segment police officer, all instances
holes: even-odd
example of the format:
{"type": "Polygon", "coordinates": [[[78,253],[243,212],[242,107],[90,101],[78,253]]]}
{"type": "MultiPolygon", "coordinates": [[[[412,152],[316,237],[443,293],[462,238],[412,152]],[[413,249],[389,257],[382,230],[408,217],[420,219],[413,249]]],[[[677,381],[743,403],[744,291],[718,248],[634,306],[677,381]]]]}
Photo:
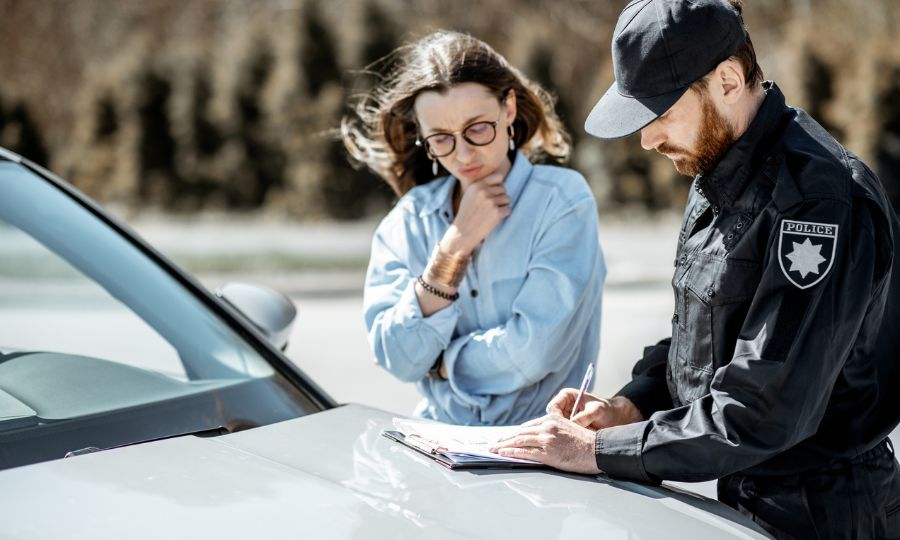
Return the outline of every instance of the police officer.
{"type": "Polygon", "coordinates": [[[508,456],[535,459],[565,470],[647,481],[704,481],[718,478],[719,499],[745,513],[778,538],[900,538],[900,472],[888,435],[900,421],[900,227],[875,174],[803,111],[787,106],[778,85],[763,79],[736,0],[634,0],[621,13],[613,38],[614,83],[586,120],[586,131],[600,138],[617,138],[640,130],[642,147],[667,155],[679,172],[695,177],[679,235],[673,286],[676,298],[671,337],[645,349],[629,383],[609,400],[590,395],[569,421],[577,390],[563,390],[548,406],[548,415],[524,425],[518,434],[497,443],[495,451],[508,456]]]}

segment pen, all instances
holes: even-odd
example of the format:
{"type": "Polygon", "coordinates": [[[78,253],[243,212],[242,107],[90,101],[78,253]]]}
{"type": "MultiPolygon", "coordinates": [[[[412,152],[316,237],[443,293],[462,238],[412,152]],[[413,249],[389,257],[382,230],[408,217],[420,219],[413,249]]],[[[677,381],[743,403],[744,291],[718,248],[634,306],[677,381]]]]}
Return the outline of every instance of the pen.
{"type": "Polygon", "coordinates": [[[405,441],[412,446],[428,454],[433,454],[438,453],[441,449],[428,441],[416,435],[412,434],[405,436],[405,441]]]}
{"type": "Polygon", "coordinates": [[[583,399],[587,389],[590,384],[593,374],[593,365],[592,363],[588,365],[577,397],[574,404],[572,411],[570,415],[570,419],[576,414],[577,410],[583,399]]]}

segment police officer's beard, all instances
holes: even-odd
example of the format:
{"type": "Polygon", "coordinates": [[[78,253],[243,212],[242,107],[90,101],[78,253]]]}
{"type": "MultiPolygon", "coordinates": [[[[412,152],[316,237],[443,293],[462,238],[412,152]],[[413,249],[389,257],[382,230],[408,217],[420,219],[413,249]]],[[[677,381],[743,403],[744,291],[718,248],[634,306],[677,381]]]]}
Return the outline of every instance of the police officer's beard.
{"type": "Polygon", "coordinates": [[[679,173],[689,176],[693,176],[711,171],[725,153],[735,141],[734,130],[731,124],[719,113],[705,90],[699,90],[699,94],[701,105],[701,120],[696,141],[696,148],[692,151],[681,147],[662,144],[657,149],[660,153],[669,154],[680,154],[684,156],[672,162],[679,173]]]}

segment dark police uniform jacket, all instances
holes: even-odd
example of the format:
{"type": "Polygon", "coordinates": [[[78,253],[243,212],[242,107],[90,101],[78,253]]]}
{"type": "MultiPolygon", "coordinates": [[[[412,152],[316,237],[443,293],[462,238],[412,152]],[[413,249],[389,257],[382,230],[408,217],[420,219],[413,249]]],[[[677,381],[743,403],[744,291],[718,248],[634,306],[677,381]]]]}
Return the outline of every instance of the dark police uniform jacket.
{"type": "Polygon", "coordinates": [[[598,431],[595,447],[598,467],[613,476],[645,480],[705,481],[738,472],[750,475],[785,475],[814,470],[840,458],[854,458],[881,443],[900,421],[900,272],[893,263],[900,239],[900,226],[876,176],[803,111],[785,106],[783,93],[769,82],[766,96],[753,122],[710,173],[695,179],[680,233],[673,281],[675,304],[671,338],[649,347],[634,369],[632,381],[619,392],[634,402],[647,421],[598,431]]]}

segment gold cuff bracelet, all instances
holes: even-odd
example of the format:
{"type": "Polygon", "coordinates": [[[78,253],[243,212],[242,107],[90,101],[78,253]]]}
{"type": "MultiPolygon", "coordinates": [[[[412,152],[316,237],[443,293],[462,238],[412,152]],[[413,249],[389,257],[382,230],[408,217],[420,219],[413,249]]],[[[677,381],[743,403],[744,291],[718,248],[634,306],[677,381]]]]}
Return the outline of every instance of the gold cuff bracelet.
{"type": "Polygon", "coordinates": [[[458,287],[465,275],[466,269],[470,260],[470,256],[454,256],[443,251],[438,243],[433,251],[431,259],[425,273],[426,280],[431,283],[437,283],[445,286],[454,288],[458,287]]]}

